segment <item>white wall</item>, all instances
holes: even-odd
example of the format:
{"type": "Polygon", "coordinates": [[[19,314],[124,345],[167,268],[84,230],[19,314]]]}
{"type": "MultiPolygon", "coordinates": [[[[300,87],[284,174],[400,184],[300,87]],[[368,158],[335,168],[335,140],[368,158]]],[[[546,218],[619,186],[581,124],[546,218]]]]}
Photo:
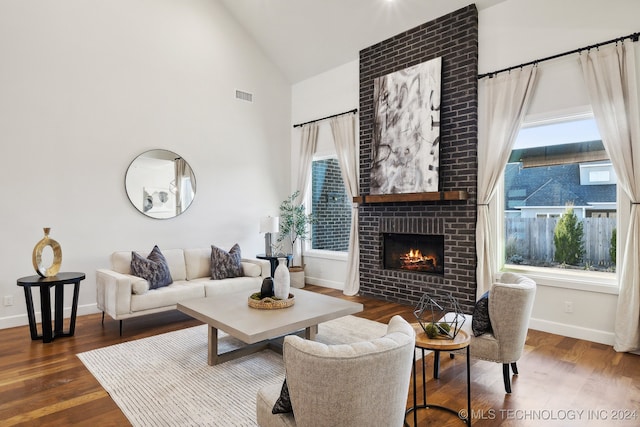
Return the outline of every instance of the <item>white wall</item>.
{"type": "MultiPolygon", "coordinates": [[[[292,123],[298,124],[358,108],[359,102],[359,63],[357,59],[314,77],[296,84],[292,88],[292,123]]],[[[334,254],[327,255],[320,252],[306,250],[305,255],[305,268],[306,282],[336,289],[343,289],[346,275],[346,252],[343,256],[334,254]]],[[[333,142],[329,121],[320,121],[319,129],[317,155],[325,155],[333,150],[333,142]]],[[[293,128],[291,135],[291,159],[292,192],[295,188],[295,179],[298,173],[298,162],[300,143],[300,128],[293,128]]],[[[356,129],[356,136],[360,133],[356,129]]]]}
{"type": "MultiPolygon", "coordinates": [[[[479,72],[484,73],[497,70],[630,34],[640,30],[637,19],[640,14],[640,3],[635,0],[562,0],[509,0],[479,12],[479,72]]],[[[611,344],[613,340],[613,326],[617,294],[592,288],[588,290],[560,288],[543,282],[539,288],[533,313],[532,328],[611,344]],[[573,313],[564,313],[564,301],[573,301],[573,313]]],[[[354,52],[353,62],[293,86],[292,93],[292,116],[294,121],[304,121],[351,109],[358,101],[358,73],[357,62],[358,52],[354,52]]],[[[572,76],[577,69],[577,56],[544,64],[547,70],[541,72],[541,83],[530,112],[541,116],[551,111],[583,111],[588,100],[579,79],[559,80],[552,76],[572,76]],[[567,96],[557,96],[558,85],[562,85],[567,96]],[[543,80],[545,72],[549,77],[543,80]]],[[[292,157],[296,159],[298,135],[294,132],[292,136],[292,157]]],[[[329,268],[318,269],[314,280],[321,282],[329,268]]],[[[331,282],[341,282],[336,277],[331,282]]],[[[295,177],[295,161],[292,170],[295,177]]]]}
{"type": "MultiPolygon", "coordinates": [[[[0,173],[4,187],[0,231],[0,328],[28,323],[22,289],[16,286],[16,278],[36,274],[31,264],[32,247],[43,237],[42,227],[52,227],[51,236],[63,246],[62,271],[84,271],[88,277],[81,283],[80,314],[95,311],[95,269],[109,266],[109,255],[116,250],[185,247],[206,247],[212,243],[227,249],[238,241],[246,257],[263,251],[263,236],[258,233],[260,216],[277,214],[278,203],[288,195],[290,163],[291,86],[216,0],[109,0],[44,2],[32,0],[5,0],[0,3],[0,139],[5,158],[0,173]],[[159,148],[175,151],[191,164],[197,181],[197,193],[191,207],[177,219],[155,220],[143,216],[130,204],[124,189],[124,174],[130,162],[143,151],[159,148]],[[235,100],[235,88],[254,93],[254,103],[235,100]],[[3,306],[4,296],[14,296],[14,306],[3,306]]],[[[70,307],[70,297],[65,295],[65,308],[70,307]]]]}

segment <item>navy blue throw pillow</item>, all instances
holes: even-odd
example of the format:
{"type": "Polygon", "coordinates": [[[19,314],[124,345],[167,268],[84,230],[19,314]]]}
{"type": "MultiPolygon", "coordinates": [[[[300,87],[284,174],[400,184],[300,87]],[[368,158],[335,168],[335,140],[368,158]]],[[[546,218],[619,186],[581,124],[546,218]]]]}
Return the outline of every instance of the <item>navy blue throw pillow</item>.
{"type": "Polygon", "coordinates": [[[272,414],[286,413],[294,412],[293,411],[291,404],[287,383],[285,378],[283,385],[281,389],[281,393],[272,410],[272,414]]]}
{"type": "Polygon", "coordinates": [[[144,258],[135,252],[132,252],[131,266],[131,274],[144,279],[148,281],[150,290],[169,285],[173,282],[170,272],[168,264],[164,256],[156,244],[147,258],[144,258]]]}
{"type": "Polygon", "coordinates": [[[243,272],[241,264],[241,251],[238,244],[234,244],[232,248],[227,252],[211,244],[212,251],[211,256],[210,274],[212,280],[216,280],[228,278],[239,277],[243,275],[243,272]]]}
{"type": "Polygon", "coordinates": [[[488,307],[489,299],[489,290],[476,302],[474,309],[472,317],[472,330],[475,337],[482,335],[486,333],[491,333],[492,329],[490,320],[488,307]]]}

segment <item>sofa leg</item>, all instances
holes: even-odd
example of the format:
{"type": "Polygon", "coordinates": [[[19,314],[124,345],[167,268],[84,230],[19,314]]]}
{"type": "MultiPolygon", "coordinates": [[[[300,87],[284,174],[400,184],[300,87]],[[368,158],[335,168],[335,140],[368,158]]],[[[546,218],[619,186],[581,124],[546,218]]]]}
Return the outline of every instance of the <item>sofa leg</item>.
{"type": "Polygon", "coordinates": [[[518,370],[516,362],[512,362],[511,365],[511,369],[514,375],[518,375],[518,370]]]}
{"type": "Polygon", "coordinates": [[[121,319],[119,322],[119,329],[120,337],[122,337],[123,322],[121,319]]]}
{"type": "Polygon", "coordinates": [[[104,325],[104,321],[105,313],[103,310],[102,315],[102,317],[101,324],[104,325]]]}
{"type": "Polygon", "coordinates": [[[506,393],[510,394],[511,392],[510,371],[510,367],[508,363],[504,363],[503,366],[503,376],[505,389],[506,393]]]}

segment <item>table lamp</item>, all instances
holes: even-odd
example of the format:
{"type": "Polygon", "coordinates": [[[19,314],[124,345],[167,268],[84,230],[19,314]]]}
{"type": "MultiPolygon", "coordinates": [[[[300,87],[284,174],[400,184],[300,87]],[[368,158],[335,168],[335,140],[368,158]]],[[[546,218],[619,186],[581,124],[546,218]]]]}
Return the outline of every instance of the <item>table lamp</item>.
{"type": "Polygon", "coordinates": [[[261,218],[260,223],[260,233],[265,233],[265,252],[266,256],[273,256],[272,247],[272,233],[275,233],[279,231],[279,217],[274,217],[269,216],[261,218]]]}

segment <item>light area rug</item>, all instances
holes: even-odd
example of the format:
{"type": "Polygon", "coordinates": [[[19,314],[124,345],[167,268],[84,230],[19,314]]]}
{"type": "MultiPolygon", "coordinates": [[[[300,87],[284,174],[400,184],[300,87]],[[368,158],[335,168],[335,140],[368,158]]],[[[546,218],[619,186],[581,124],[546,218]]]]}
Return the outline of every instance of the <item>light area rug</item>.
{"type": "MultiPolygon", "coordinates": [[[[266,350],[214,366],[207,365],[207,325],[194,327],[85,352],[77,355],[116,403],[133,426],[256,426],[256,395],[258,390],[265,385],[280,383],[284,380],[284,368],[281,354],[266,350]]],[[[354,316],[345,317],[320,324],[316,340],[328,344],[352,343],[383,336],[387,325],[354,316]]],[[[219,350],[223,352],[245,345],[240,341],[219,330],[219,350]]]]}

